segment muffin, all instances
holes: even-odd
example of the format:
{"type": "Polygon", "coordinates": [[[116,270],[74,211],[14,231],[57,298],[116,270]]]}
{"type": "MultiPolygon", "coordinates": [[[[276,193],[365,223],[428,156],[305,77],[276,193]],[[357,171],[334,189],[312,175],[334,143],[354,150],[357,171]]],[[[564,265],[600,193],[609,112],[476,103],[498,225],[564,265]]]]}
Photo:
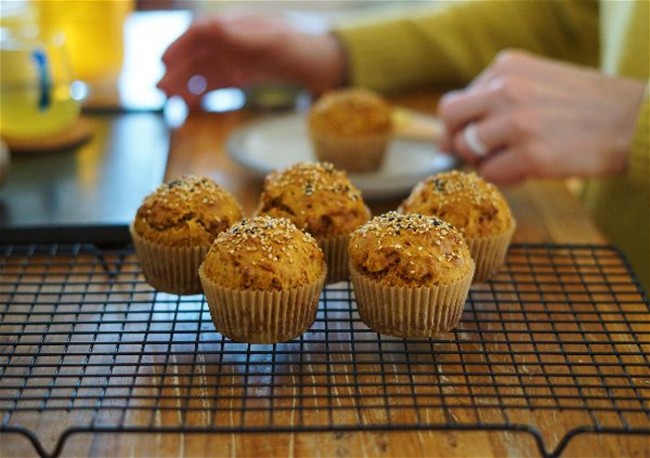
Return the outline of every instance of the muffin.
{"type": "Polygon", "coordinates": [[[437,217],[450,223],[462,233],[470,247],[470,251],[476,263],[475,283],[482,282],[496,274],[502,266],[516,225],[507,201],[494,185],[485,181],[476,174],[457,171],[450,171],[429,177],[415,187],[408,198],[404,200],[398,211],[405,213],[413,212],[437,217]]]}
{"type": "Polygon", "coordinates": [[[374,218],[351,234],[349,249],[351,275],[360,318],[372,329],[380,333],[400,337],[418,338],[429,337],[452,330],[459,322],[471,283],[475,265],[462,234],[449,224],[437,218],[415,214],[404,214],[390,212],[374,218]]]}
{"type": "Polygon", "coordinates": [[[360,191],[352,185],[345,172],[335,169],[331,163],[319,163],[301,162],[285,169],[273,172],[266,178],[256,214],[288,218],[300,229],[311,234],[318,242],[324,252],[328,270],[327,283],[335,283],[349,278],[347,247],[350,233],[370,219],[370,212],[364,203],[360,191]]]}
{"type": "Polygon", "coordinates": [[[199,273],[214,324],[217,330],[232,340],[251,343],[274,343],[290,340],[304,333],[315,320],[320,293],[323,287],[326,270],[323,253],[314,238],[301,231],[287,219],[258,216],[235,224],[216,238],[199,269],[199,273]]]}
{"type": "Polygon", "coordinates": [[[308,117],[309,136],[318,160],[330,162],[339,168],[352,173],[368,172],[380,169],[392,136],[392,123],[391,108],[388,102],[376,93],[364,89],[352,88],[332,91],[325,94],[311,107],[308,117]]]}
{"type": "Polygon", "coordinates": [[[194,294],[202,292],[197,270],[215,237],[242,218],[242,209],[233,196],[209,178],[190,176],[186,176],[162,185],[144,199],[130,227],[131,234],[137,254],[140,260],[144,276],[148,283],[158,290],[175,294],[194,294]]]}

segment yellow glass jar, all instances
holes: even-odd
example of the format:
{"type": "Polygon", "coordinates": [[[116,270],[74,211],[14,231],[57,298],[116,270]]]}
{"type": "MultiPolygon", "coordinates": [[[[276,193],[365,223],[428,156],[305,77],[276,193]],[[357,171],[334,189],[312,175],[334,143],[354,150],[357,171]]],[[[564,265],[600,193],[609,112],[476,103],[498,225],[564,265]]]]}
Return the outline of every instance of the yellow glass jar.
{"type": "Polygon", "coordinates": [[[73,70],[77,78],[90,83],[114,79],[119,75],[122,67],[124,51],[124,36],[123,31],[125,20],[134,8],[134,0],[32,0],[38,15],[41,34],[51,36],[61,32],[65,35],[67,49],[70,55],[73,70]]]}
{"type": "Polygon", "coordinates": [[[63,40],[44,40],[39,37],[4,37],[0,42],[0,118],[0,137],[7,139],[34,139],[58,134],[74,123],[80,113],[80,97],[75,95],[75,84],[63,40]]]}

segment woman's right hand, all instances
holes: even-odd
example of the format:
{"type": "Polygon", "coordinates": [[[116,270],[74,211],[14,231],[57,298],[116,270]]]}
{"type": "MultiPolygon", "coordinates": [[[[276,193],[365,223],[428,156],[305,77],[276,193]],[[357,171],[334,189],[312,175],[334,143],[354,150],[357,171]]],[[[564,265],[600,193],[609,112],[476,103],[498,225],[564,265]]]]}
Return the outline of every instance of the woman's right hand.
{"type": "Polygon", "coordinates": [[[336,38],[328,34],[311,35],[298,30],[283,19],[249,14],[217,15],[209,19],[196,22],[167,49],[162,58],[167,70],[157,86],[169,96],[181,96],[191,108],[198,106],[203,92],[226,87],[245,87],[261,83],[278,82],[296,84],[317,94],[342,84],[345,79],[345,60],[336,38]],[[190,79],[198,75],[204,78],[205,86],[189,90],[190,79]]]}
{"type": "Polygon", "coordinates": [[[607,75],[590,68],[580,67],[539,57],[520,51],[504,51],[465,90],[452,92],[443,97],[438,108],[448,131],[440,145],[445,151],[453,151],[470,164],[476,165],[480,173],[489,181],[500,184],[514,183],[529,178],[599,177],[620,174],[625,171],[634,133],[636,119],[643,100],[646,82],[607,75]],[[473,136],[468,134],[473,125],[473,136]]]}

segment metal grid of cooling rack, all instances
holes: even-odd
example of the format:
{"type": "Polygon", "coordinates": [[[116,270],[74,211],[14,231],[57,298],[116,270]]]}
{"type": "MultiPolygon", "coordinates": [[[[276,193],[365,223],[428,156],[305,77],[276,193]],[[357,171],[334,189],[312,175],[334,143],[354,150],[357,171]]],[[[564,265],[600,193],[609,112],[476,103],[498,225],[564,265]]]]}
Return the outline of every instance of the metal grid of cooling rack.
{"type": "Polygon", "coordinates": [[[525,431],[534,437],[543,456],[558,455],[574,435],[588,432],[650,434],[650,305],[617,250],[604,246],[513,245],[504,269],[495,280],[472,287],[459,328],[432,340],[411,341],[381,336],[371,331],[359,320],[350,284],[344,282],[324,289],[316,322],[307,333],[291,342],[273,345],[253,345],[231,342],[215,331],[202,295],[178,297],[153,291],[143,280],[131,250],[100,250],[88,245],[0,246],[0,432],[23,434],[42,456],[59,454],[68,436],[85,432],[266,432],[352,430],[474,430],[525,431]],[[57,425],[59,436],[44,439],[30,426],[48,421],[57,425]],[[564,436],[550,438],[548,431],[560,424],[566,425],[564,436]]]}

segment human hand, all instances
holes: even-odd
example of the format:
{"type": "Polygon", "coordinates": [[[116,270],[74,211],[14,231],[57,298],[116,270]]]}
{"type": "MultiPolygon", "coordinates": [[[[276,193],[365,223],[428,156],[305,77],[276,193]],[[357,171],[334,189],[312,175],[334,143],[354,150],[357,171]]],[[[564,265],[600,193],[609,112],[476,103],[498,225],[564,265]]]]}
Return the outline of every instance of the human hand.
{"type": "Polygon", "coordinates": [[[634,132],[636,118],[643,99],[645,82],[604,75],[594,70],[540,58],[520,51],[504,51],[465,90],[448,93],[441,100],[438,111],[448,130],[440,145],[443,150],[453,151],[469,163],[477,166],[480,174],[488,180],[500,184],[512,183],[528,178],[551,178],[605,176],[624,172],[634,132]],[[482,158],[468,147],[465,129],[470,123],[475,123],[477,140],[484,145],[487,152],[482,158]]]}
{"type": "Polygon", "coordinates": [[[298,30],[282,19],[240,13],[218,16],[192,24],[188,30],[169,46],[162,58],[167,70],[157,86],[169,96],[179,95],[192,107],[197,107],[203,92],[226,87],[244,87],[261,83],[273,82],[292,83],[308,89],[316,94],[342,84],[345,78],[345,60],[336,38],[329,34],[313,35],[298,30]],[[198,74],[205,79],[205,87],[189,90],[190,79],[198,74]]]}

